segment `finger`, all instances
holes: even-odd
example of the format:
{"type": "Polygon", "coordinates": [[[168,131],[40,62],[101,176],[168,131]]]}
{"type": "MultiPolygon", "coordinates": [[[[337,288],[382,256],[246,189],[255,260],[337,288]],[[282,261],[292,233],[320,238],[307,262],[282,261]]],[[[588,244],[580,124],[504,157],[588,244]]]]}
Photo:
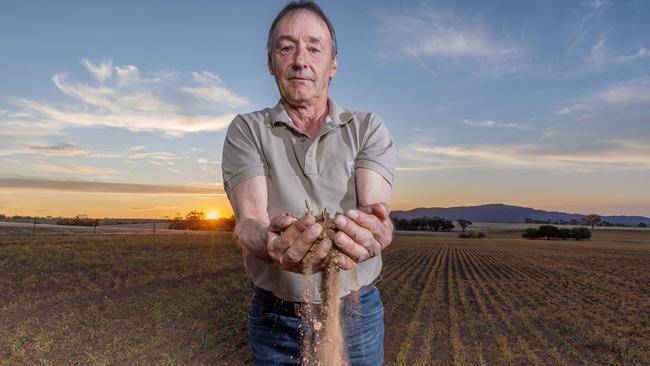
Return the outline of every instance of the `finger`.
{"type": "Polygon", "coordinates": [[[277,234],[269,231],[267,235],[267,252],[270,257],[276,262],[280,260],[282,256],[286,249],[283,249],[283,246],[281,242],[281,237],[277,234]]]}
{"type": "Polygon", "coordinates": [[[382,248],[381,244],[375,237],[374,235],[383,236],[381,231],[384,225],[375,217],[355,210],[348,211],[348,215],[356,216],[358,220],[365,223],[369,228],[362,226],[342,215],[337,215],[334,221],[341,231],[347,235],[347,237],[364,248],[373,256],[379,254],[382,248]]]}
{"type": "Polygon", "coordinates": [[[322,225],[315,223],[301,233],[299,237],[289,246],[283,256],[283,264],[291,265],[299,263],[309,251],[311,247],[322,231],[322,225]]]}
{"type": "Polygon", "coordinates": [[[285,230],[282,233],[283,236],[286,236],[286,241],[291,242],[297,239],[302,233],[304,231],[309,227],[315,222],[315,218],[312,214],[308,214],[298,219],[285,230]]]}
{"type": "Polygon", "coordinates": [[[379,220],[383,221],[389,218],[390,212],[390,210],[388,204],[384,203],[377,203],[372,205],[372,211],[371,209],[372,214],[376,216],[379,220]]]}
{"type": "Polygon", "coordinates": [[[320,265],[329,253],[332,247],[332,242],[330,238],[325,238],[318,243],[314,249],[313,254],[313,262],[315,266],[320,265]]]}
{"type": "Polygon", "coordinates": [[[354,223],[368,230],[371,234],[376,235],[383,234],[384,229],[384,225],[381,219],[373,214],[367,214],[358,210],[353,209],[346,212],[346,216],[355,221],[354,223]]]}
{"type": "Polygon", "coordinates": [[[269,231],[277,232],[281,232],[290,226],[293,222],[298,220],[291,215],[285,214],[283,215],[278,215],[272,218],[269,227],[269,231]]]}
{"type": "Polygon", "coordinates": [[[351,238],[343,231],[340,231],[335,234],[334,239],[334,243],[340,250],[351,258],[356,262],[360,262],[367,259],[371,256],[367,248],[361,245],[351,238]]]}
{"type": "Polygon", "coordinates": [[[351,270],[355,268],[357,263],[348,256],[342,253],[338,253],[332,260],[335,265],[340,269],[347,270],[351,270]]]}

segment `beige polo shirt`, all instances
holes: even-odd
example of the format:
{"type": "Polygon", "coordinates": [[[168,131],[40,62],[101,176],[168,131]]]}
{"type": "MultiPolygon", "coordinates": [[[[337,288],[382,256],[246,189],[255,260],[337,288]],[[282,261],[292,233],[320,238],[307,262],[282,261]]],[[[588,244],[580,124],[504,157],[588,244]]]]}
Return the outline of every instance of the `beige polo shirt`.
{"type": "MultiPolygon", "coordinates": [[[[350,111],[341,108],[329,99],[329,113],[317,136],[312,140],[294,125],[280,101],[275,107],[236,116],[228,128],[222,153],[222,171],[225,190],[228,194],[240,183],[254,176],[265,176],[268,190],[268,214],[270,218],[279,214],[288,213],[298,217],[306,214],[305,200],[314,213],[324,209],[333,214],[357,207],[355,168],[361,167],[370,169],[380,174],[392,185],[394,177],[395,159],[395,149],[393,140],[382,120],[376,114],[350,111]]],[[[255,285],[272,292],[277,296],[288,301],[301,301],[306,283],[303,275],[282,270],[276,265],[259,259],[248,253],[244,253],[245,266],[255,285]]],[[[381,255],[358,264],[355,277],[353,271],[342,271],[341,297],[376,279],[381,269],[381,255]]],[[[314,276],[316,302],[320,302],[319,292],[321,279],[319,274],[314,276]]]]}

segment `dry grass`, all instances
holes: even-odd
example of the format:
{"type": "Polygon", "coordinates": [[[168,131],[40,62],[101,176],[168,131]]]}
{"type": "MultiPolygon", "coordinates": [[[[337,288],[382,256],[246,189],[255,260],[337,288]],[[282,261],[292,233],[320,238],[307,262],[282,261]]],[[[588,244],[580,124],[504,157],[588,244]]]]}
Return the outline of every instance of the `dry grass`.
{"type": "MultiPolygon", "coordinates": [[[[645,365],[650,364],[650,248],[650,231],[617,231],[597,230],[591,242],[522,240],[513,233],[493,234],[486,240],[462,240],[449,235],[399,235],[386,252],[381,290],[386,312],[386,364],[414,365],[645,365]]],[[[82,364],[163,365],[200,364],[234,365],[250,363],[250,351],[246,342],[246,312],[251,291],[242,267],[240,251],[229,234],[195,235],[0,235],[0,364],[82,364]]]]}

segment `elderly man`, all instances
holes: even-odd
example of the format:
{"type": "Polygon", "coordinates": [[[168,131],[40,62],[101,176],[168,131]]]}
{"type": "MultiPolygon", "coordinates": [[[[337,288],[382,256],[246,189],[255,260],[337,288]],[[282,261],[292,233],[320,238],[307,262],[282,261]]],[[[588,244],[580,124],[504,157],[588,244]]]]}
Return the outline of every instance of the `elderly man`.
{"type": "MultiPolygon", "coordinates": [[[[382,250],[392,242],[392,229],[388,207],[394,174],[395,156],[393,140],[381,119],[376,114],[350,111],[337,105],[328,95],[330,80],[336,75],[338,60],[335,33],[331,23],[318,5],[308,0],[289,3],[279,12],[271,26],[268,37],[268,69],[274,77],[280,93],[280,100],[275,107],[237,116],[229,126],[224,144],[222,164],[224,185],[238,221],[236,234],[243,248],[245,267],[252,280],[255,291],[249,315],[250,343],[255,364],[300,364],[300,337],[305,325],[299,313],[307,282],[302,272],[302,260],[312,247],[323,229],[310,213],[305,214],[305,202],[314,210],[325,209],[329,212],[345,212],[334,217],[338,230],[333,240],[321,240],[313,250],[316,269],[334,246],[342,252],[334,260],[341,272],[342,319],[348,356],[352,365],[377,365],[383,363],[383,307],[375,284],[380,275],[382,250]],[[355,306],[350,298],[358,299],[355,306]]],[[[314,302],[319,303],[320,272],[313,277],[316,288],[314,302]]]]}

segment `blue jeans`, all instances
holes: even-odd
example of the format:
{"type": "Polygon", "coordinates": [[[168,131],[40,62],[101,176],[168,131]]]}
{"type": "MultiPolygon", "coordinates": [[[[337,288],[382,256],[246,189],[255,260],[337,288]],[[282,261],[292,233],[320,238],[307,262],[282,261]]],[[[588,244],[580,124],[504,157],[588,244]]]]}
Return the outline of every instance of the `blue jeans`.
{"type": "MultiPolygon", "coordinates": [[[[251,299],[251,305],[248,319],[249,327],[249,339],[255,365],[300,365],[301,341],[301,331],[305,326],[300,317],[286,316],[274,313],[264,301],[255,296],[251,299]]],[[[383,365],[384,349],[384,311],[380,296],[379,289],[375,287],[360,298],[358,303],[343,298],[341,313],[350,365],[355,366],[372,366],[383,365]]]]}

